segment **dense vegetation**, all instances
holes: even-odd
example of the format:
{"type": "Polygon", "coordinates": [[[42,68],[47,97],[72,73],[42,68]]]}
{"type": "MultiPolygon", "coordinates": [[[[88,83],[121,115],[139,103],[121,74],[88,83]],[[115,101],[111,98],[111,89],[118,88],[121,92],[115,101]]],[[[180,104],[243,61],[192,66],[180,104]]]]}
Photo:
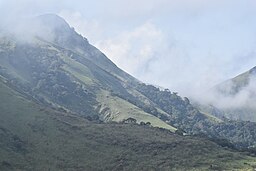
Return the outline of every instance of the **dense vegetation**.
{"type": "Polygon", "coordinates": [[[136,124],[120,124],[114,123],[108,124],[91,122],[76,114],[58,112],[51,109],[43,108],[31,101],[26,100],[22,95],[10,89],[0,81],[0,120],[1,124],[0,129],[0,170],[25,170],[29,171],[40,170],[70,171],[97,170],[213,170],[252,169],[256,167],[256,160],[241,153],[223,148],[214,143],[203,138],[193,137],[186,137],[175,134],[168,131],[150,127],[151,126],[140,126],[136,124]]]}
{"type": "Polygon", "coordinates": [[[213,120],[216,118],[210,118],[200,112],[190,104],[189,100],[186,98],[183,99],[175,93],[172,93],[168,90],[162,91],[155,87],[151,85],[141,84],[138,88],[139,91],[150,99],[156,104],[160,106],[162,110],[169,114],[165,118],[166,121],[173,125],[177,128],[186,132],[186,133],[195,135],[200,134],[204,134],[210,138],[219,138],[226,139],[234,144],[238,148],[255,147],[256,143],[256,123],[247,121],[228,121],[226,118],[224,123],[224,121],[213,120]]]}

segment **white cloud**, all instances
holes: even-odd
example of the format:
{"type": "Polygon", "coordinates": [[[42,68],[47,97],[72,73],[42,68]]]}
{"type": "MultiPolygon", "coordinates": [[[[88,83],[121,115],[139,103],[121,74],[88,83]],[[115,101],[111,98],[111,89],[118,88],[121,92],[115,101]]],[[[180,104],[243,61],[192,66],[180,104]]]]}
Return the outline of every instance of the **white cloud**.
{"type": "MultiPolygon", "coordinates": [[[[145,82],[163,86],[169,88],[173,91],[182,91],[187,93],[191,90],[187,89],[189,82],[196,79],[198,73],[202,72],[202,68],[194,67],[202,63],[196,63],[192,61],[186,51],[186,47],[182,45],[173,37],[167,36],[167,34],[150,22],[147,22],[130,31],[123,32],[116,36],[105,40],[100,41],[95,45],[104,52],[113,62],[126,71],[139,79],[145,82]],[[195,71],[193,75],[191,75],[191,71],[195,71]],[[187,76],[190,75],[190,78],[187,76]]],[[[190,88],[195,88],[190,84],[190,88]]]]}
{"type": "Polygon", "coordinates": [[[71,25],[69,26],[71,26],[75,28],[77,32],[81,34],[85,37],[89,39],[90,42],[94,43],[98,40],[102,39],[103,37],[102,32],[103,34],[103,30],[99,23],[94,19],[88,19],[84,16],[78,11],[62,10],[57,14],[66,19],[65,20],[71,25]]]}
{"type": "Polygon", "coordinates": [[[210,104],[220,109],[233,109],[231,110],[238,109],[256,109],[256,91],[255,87],[256,83],[256,79],[255,75],[249,78],[249,80],[248,85],[247,85],[243,87],[237,92],[236,93],[232,92],[233,88],[237,85],[233,82],[227,82],[219,87],[219,89],[212,89],[212,90],[205,93],[204,96],[197,97],[197,100],[201,102],[203,104],[210,104]]]}
{"type": "Polygon", "coordinates": [[[158,57],[158,53],[165,47],[167,43],[162,32],[156,26],[149,22],[147,22],[142,25],[129,32],[127,31],[121,33],[115,37],[108,39],[99,41],[96,45],[98,47],[120,67],[126,71],[132,74],[140,77],[144,77],[147,73],[149,69],[147,65],[149,65],[150,61],[154,60],[158,57]]]}

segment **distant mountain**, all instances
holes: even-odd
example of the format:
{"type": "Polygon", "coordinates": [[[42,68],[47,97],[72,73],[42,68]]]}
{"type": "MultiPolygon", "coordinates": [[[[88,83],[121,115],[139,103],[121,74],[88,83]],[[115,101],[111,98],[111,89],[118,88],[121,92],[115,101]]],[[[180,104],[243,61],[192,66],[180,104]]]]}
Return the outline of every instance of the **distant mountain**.
{"type": "Polygon", "coordinates": [[[213,90],[215,94],[216,95],[223,99],[219,101],[223,101],[223,105],[216,106],[218,107],[222,110],[223,115],[231,119],[235,119],[251,121],[256,121],[256,66],[248,71],[241,74],[216,86],[215,86],[213,90]]]}
{"type": "MultiPolygon", "coordinates": [[[[65,20],[54,14],[49,14],[40,16],[30,21],[29,24],[25,23],[13,30],[0,31],[0,79],[9,89],[20,94],[27,100],[32,101],[41,107],[53,110],[67,115],[71,114],[90,121],[100,123],[136,123],[142,126],[150,126],[168,130],[183,135],[196,135],[205,136],[214,140],[224,139],[232,143],[238,148],[256,147],[256,123],[229,121],[225,118],[218,118],[206,112],[202,112],[190,103],[190,99],[181,97],[177,94],[167,89],[160,89],[154,86],[143,83],[120,69],[100,51],[89,43],[87,39],[80,35],[72,28],[68,24],[65,20]]],[[[6,99],[0,99],[4,102],[6,99]]]]}
{"type": "Polygon", "coordinates": [[[235,95],[244,89],[249,86],[250,82],[254,80],[256,77],[256,67],[255,67],[251,69],[250,70],[239,75],[218,85],[214,87],[215,89],[221,93],[232,96],[233,95],[235,95]]]}

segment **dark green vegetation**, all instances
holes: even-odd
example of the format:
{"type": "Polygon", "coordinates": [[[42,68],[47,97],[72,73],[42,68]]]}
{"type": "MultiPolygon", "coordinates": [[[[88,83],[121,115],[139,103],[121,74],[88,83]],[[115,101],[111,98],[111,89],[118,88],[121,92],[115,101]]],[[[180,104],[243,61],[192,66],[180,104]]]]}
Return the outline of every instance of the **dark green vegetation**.
{"type": "Polygon", "coordinates": [[[252,170],[256,165],[256,159],[249,157],[244,154],[225,149],[214,143],[203,138],[179,136],[168,131],[146,126],[141,126],[134,124],[106,124],[89,121],[75,114],[58,112],[51,109],[42,108],[33,102],[27,100],[20,94],[12,90],[0,81],[0,106],[1,110],[0,115],[0,170],[24,170],[28,171],[41,170],[52,170],[56,171],[61,170],[73,171],[96,170],[225,170],[252,170]]]}
{"type": "Polygon", "coordinates": [[[161,90],[153,86],[144,84],[137,80],[120,69],[96,48],[89,44],[87,40],[77,33],[62,19],[54,15],[47,15],[36,18],[32,24],[41,29],[21,41],[18,36],[12,33],[0,32],[0,39],[0,111],[1,119],[0,126],[1,142],[2,169],[43,170],[68,170],[160,170],[167,170],[175,167],[177,170],[206,169],[218,170],[229,169],[253,168],[254,159],[235,151],[235,147],[243,148],[254,147],[256,143],[255,131],[256,127],[255,123],[247,122],[235,122],[226,120],[225,117],[220,119],[210,114],[201,112],[191,104],[188,98],[183,98],[168,90],[161,90]],[[185,134],[198,136],[180,136],[185,134]],[[211,138],[214,142],[206,139],[211,138]]]}
{"type": "MultiPolygon", "coordinates": [[[[150,85],[140,84],[138,89],[142,94],[146,96],[153,102],[159,106],[168,115],[159,115],[157,112],[158,117],[182,131],[186,132],[187,134],[198,135],[203,135],[210,138],[218,139],[225,139],[234,144],[238,148],[255,147],[256,141],[256,123],[252,122],[235,121],[231,121],[222,116],[220,119],[209,114],[201,112],[190,104],[188,97],[183,99],[176,94],[178,93],[171,93],[169,90],[159,91],[159,89],[155,87],[150,85]]],[[[151,109],[152,112],[156,110],[151,109]]]]}

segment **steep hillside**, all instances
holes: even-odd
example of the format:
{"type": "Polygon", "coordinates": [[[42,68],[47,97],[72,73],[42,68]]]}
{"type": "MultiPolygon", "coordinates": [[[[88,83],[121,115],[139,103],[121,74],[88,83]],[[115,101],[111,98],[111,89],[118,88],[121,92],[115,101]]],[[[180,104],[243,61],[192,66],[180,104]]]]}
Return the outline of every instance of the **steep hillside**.
{"type": "Polygon", "coordinates": [[[138,83],[137,80],[121,70],[112,63],[107,57],[94,47],[88,43],[86,39],[76,33],[64,20],[57,16],[53,15],[40,16],[36,20],[35,25],[43,25],[39,33],[36,32],[34,36],[28,40],[24,40],[20,41],[18,37],[12,34],[2,34],[0,42],[0,75],[4,78],[19,91],[39,101],[43,104],[56,107],[86,116],[99,117],[105,121],[111,121],[109,118],[115,117],[110,115],[114,115],[120,119],[126,119],[132,116],[141,121],[146,122],[150,122],[153,126],[157,126],[169,129],[173,131],[176,129],[161,120],[160,119],[145,112],[133,104],[118,97],[113,97],[112,93],[120,94],[131,99],[137,98],[128,92],[127,86],[131,86],[138,83]],[[115,99],[116,103],[110,106],[101,100],[106,98],[111,99],[115,99]],[[108,108],[113,110],[106,117],[104,112],[99,113],[96,109],[100,109],[105,112],[108,108]],[[121,103],[125,110],[115,106],[121,103]]]}
{"type": "MultiPolygon", "coordinates": [[[[171,94],[171,102],[166,105],[158,103],[151,98],[148,93],[143,92],[151,87],[140,82],[120,69],[114,64],[102,53],[97,49],[88,43],[86,39],[77,33],[61,18],[55,15],[44,15],[36,18],[32,23],[33,27],[40,28],[31,35],[27,41],[12,33],[6,34],[2,33],[0,41],[0,75],[6,79],[8,83],[24,94],[33,98],[45,105],[51,106],[76,113],[88,117],[98,118],[104,121],[120,121],[130,118],[136,119],[138,123],[143,122],[145,123],[150,122],[152,126],[164,128],[174,131],[177,129],[172,125],[176,124],[180,130],[186,124],[180,125],[180,120],[190,118],[191,123],[187,127],[190,131],[197,120],[204,120],[211,122],[191,105],[187,99],[183,99],[175,94],[171,94]],[[164,108],[173,108],[173,111],[164,108]]],[[[159,98],[164,97],[165,93],[157,89],[156,91],[160,94],[159,98]]]]}
{"type": "Polygon", "coordinates": [[[106,122],[121,122],[134,121],[142,125],[149,125],[167,129],[173,132],[177,132],[190,135],[199,134],[204,134],[211,138],[214,137],[227,139],[236,145],[240,147],[256,146],[256,139],[255,135],[256,125],[243,123],[244,126],[240,127],[240,124],[232,123],[232,130],[228,125],[231,123],[217,119],[209,113],[201,112],[191,104],[188,98],[182,98],[176,93],[167,90],[161,90],[151,85],[144,84],[123,71],[114,64],[99,50],[88,43],[87,39],[75,32],[75,30],[68,25],[65,20],[55,15],[50,14],[37,17],[28,25],[18,28],[22,28],[21,35],[14,31],[0,31],[0,77],[5,80],[9,87],[20,93],[27,98],[35,101],[42,106],[56,109],[63,112],[74,113],[84,118],[106,122]],[[250,137],[248,139],[240,137],[250,137]],[[31,29],[31,33],[27,31],[31,29]]]}
{"type": "Polygon", "coordinates": [[[212,142],[202,138],[185,137],[174,134],[170,132],[146,126],[141,126],[134,124],[106,124],[89,121],[78,115],[62,112],[55,111],[51,109],[43,108],[12,89],[1,80],[0,83],[0,136],[0,170],[24,170],[28,171],[41,170],[69,171],[98,170],[251,170],[256,167],[256,159],[249,157],[244,154],[225,149],[212,142]]]}

